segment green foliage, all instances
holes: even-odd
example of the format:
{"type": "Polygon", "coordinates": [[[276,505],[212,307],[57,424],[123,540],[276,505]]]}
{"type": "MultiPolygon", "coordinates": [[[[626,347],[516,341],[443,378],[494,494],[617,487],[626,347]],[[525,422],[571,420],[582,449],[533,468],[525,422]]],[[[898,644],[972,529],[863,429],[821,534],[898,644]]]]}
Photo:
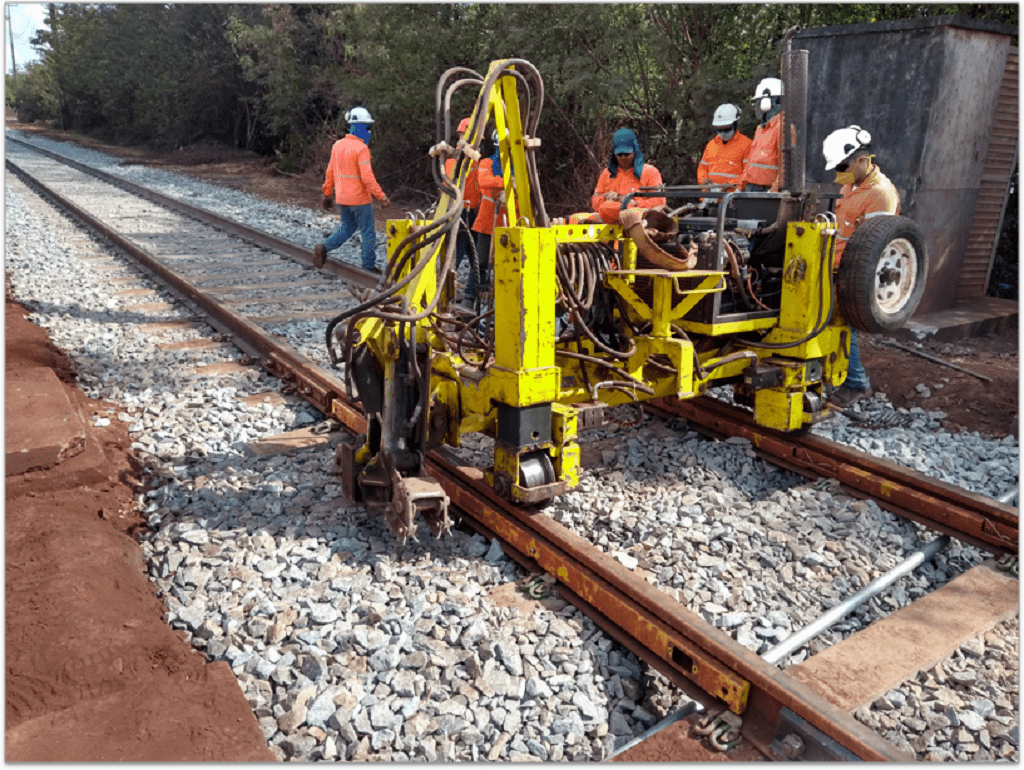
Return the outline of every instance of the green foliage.
{"type": "Polygon", "coordinates": [[[56,87],[52,75],[52,71],[38,64],[34,63],[24,68],[17,76],[6,75],[6,105],[15,110],[20,121],[30,123],[38,120],[55,121],[58,114],[58,103],[56,87]]]}
{"type": "Polygon", "coordinates": [[[227,19],[252,13],[246,6],[206,4],[157,5],[85,5],[71,3],[52,5],[47,25],[32,42],[42,49],[57,92],[61,126],[91,132],[113,141],[171,147],[186,144],[207,135],[234,141],[240,96],[248,90],[236,58],[225,35],[227,19]]]}
{"type": "MultiPolygon", "coordinates": [[[[491,62],[516,56],[537,66],[545,84],[538,163],[549,209],[554,216],[587,208],[595,180],[607,162],[613,132],[624,125],[638,132],[646,159],[658,166],[668,184],[693,183],[704,145],[711,138],[710,117],[717,105],[728,100],[742,107],[740,130],[751,135],[755,124],[749,96],[760,77],[778,74],[782,39],[787,29],[959,14],[1016,26],[1017,4],[724,3],[498,4],[66,4],[55,4],[52,21],[35,42],[45,56],[30,102],[40,115],[57,116],[64,125],[125,142],[177,147],[211,135],[275,158],[281,170],[323,172],[332,142],[347,131],[344,111],[360,103],[377,119],[372,146],[375,172],[388,194],[437,199],[426,153],[438,138],[434,98],[438,77],[451,67],[464,66],[484,76],[491,62]]],[[[458,90],[450,109],[453,123],[469,113],[476,95],[471,86],[458,90]]]]}

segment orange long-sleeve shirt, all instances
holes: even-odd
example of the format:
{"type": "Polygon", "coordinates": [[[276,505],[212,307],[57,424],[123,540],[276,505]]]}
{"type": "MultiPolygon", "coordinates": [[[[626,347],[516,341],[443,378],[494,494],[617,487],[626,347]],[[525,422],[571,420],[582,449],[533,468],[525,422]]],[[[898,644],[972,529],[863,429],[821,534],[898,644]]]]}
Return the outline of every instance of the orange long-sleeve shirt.
{"type": "Polygon", "coordinates": [[[749,183],[770,187],[773,192],[777,190],[778,177],[780,169],[780,158],[782,113],[780,112],[768,121],[765,127],[758,125],[750,148],[746,167],[742,172],[740,189],[744,189],[749,183]]]}
{"type": "MultiPolygon", "coordinates": [[[[478,169],[476,162],[471,162],[466,177],[464,193],[464,208],[475,210],[479,208],[481,199],[481,191],[478,183],[477,174],[478,169]]],[[[449,177],[453,176],[455,168],[455,158],[448,158],[445,162],[445,170],[449,177]]]]}
{"type": "MultiPolygon", "coordinates": [[[[495,204],[504,189],[504,181],[502,176],[496,176],[493,172],[493,165],[490,157],[480,160],[477,170],[477,182],[481,195],[477,218],[472,226],[472,231],[492,235],[495,222],[495,204]]],[[[500,226],[507,215],[505,207],[501,206],[498,216],[500,226]]]]}
{"type": "Polygon", "coordinates": [[[370,150],[364,141],[358,137],[349,134],[334,143],[322,190],[324,196],[334,195],[336,203],[342,205],[363,205],[371,202],[371,195],[381,200],[386,199],[386,195],[376,180],[372,170],[370,150]]]}
{"type": "MultiPolygon", "coordinates": [[[[609,223],[617,223],[621,202],[605,200],[604,195],[609,192],[614,192],[624,197],[636,191],[641,187],[657,187],[662,185],[662,178],[659,171],[651,164],[644,164],[640,180],[637,179],[633,169],[619,169],[615,177],[611,176],[610,170],[606,168],[600,176],[591,200],[593,210],[601,216],[602,221],[609,223]]],[[[666,204],[666,197],[657,198],[636,197],[630,203],[630,207],[653,208],[666,204]]]]}
{"type": "Polygon", "coordinates": [[[737,132],[728,142],[723,142],[718,134],[707,144],[697,171],[697,183],[702,184],[706,181],[716,185],[726,185],[732,188],[738,187],[741,176],[746,166],[752,140],[741,133],[737,132]]]}
{"type": "Polygon", "coordinates": [[[836,211],[838,231],[835,250],[834,267],[838,266],[847,243],[855,230],[864,220],[873,216],[888,214],[898,215],[900,211],[900,200],[898,191],[892,183],[877,166],[873,166],[865,180],[858,186],[847,184],[841,188],[842,198],[836,203],[836,211]]]}

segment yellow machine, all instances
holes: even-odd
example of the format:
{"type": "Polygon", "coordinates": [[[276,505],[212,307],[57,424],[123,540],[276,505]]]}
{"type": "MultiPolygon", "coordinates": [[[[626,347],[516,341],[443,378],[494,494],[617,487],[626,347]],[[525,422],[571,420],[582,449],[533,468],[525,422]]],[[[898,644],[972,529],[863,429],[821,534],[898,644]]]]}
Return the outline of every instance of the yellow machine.
{"type": "MultiPolygon", "coordinates": [[[[626,406],[659,397],[691,398],[718,384],[732,384],[736,401],[751,406],[757,424],[780,431],[801,431],[827,414],[827,396],[847,375],[850,333],[832,272],[835,231],[832,215],[810,211],[820,205],[818,197],[802,193],[729,193],[694,187],[666,187],[644,192],[684,203],[668,212],[623,207],[618,225],[551,225],[546,213],[535,167],[536,134],[543,84],[533,65],[512,59],[493,63],[486,78],[462,67],[447,71],[437,87],[438,144],[430,151],[442,194],[432,220],[388,222],[388,267],[376,294],[330,323],[326,341],[333,361],[344,364],[347,383],[368,416],[368,432],[355,443],[339,445],[337,462],[346,495],[381,509],[400,542],[414,533],[416,515],[421,513],[437,535],[449,527],[446,492],[422,471],[426,451],[444,444],[459,446],[462,434],[480,432],[494,438],[493,465],[484,475],[499,495],[521,504],[543,504],[579,485],[580,470],[579,430],[597,425],[626,406]],[[495,228],[493,238],[493,291],[483,291],[473,312],[455,304],[455,250],[466,177],[489,124],[498,132],[509,226],[495,228]],[[452,147],[448,106],[455,88],[480,87],[470,126],[452,147]],[[454,173],[446,174],[444,161],[454,157],[454,173]]],[[[893,259],[923,260],[923,248],[912,253],[852,259],[884,289],[894,282],[893,259]]],[[[917,302],[911,295],[886,308],[879,311],[900,323],[917,302]]]]}

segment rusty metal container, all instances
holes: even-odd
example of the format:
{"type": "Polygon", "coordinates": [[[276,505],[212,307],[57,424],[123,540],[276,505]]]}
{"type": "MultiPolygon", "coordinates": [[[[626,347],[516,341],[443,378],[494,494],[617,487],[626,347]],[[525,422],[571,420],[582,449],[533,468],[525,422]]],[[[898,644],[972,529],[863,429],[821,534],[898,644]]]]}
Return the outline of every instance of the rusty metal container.
{"type": "Polygon", "coordinates": [[[871,133],[876,162],[901,193],[902,213],[914,219],[924,232],[930,261],[927,289],[916,315],[945,310],[956,301],[985,295],[1018,149],[1017,109],[1018,100],[1017,51],[1011,44],[1017,28],[960,17],[936,17],[904,21],[846,25],[801,30],[793,39],[791,48],[809,51],[807,111],[807,188],[838,192],[833,173],[823,171],[822,141],[834,129],[855,123],[871,133]]]}

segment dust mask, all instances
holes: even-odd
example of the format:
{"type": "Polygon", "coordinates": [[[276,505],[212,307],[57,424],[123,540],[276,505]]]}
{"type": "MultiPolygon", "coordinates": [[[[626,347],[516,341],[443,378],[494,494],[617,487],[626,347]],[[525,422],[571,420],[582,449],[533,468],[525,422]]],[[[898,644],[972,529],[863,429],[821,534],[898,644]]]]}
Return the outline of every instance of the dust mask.
{"type": "Polygon", "coordinates": [[[718,130],[718,134],[721,139],[723,143],[728,143],[735,134],[735,129],[731,128],[726,130],[718,130]]]}
{"type": "Polygon", "coordinates": [[[842,185],[852,184],[856,181],[853,172],[848,170],[844,172],[837,172],[835,176],[835,183],[842,185]]]}
{"type": "Polygon", "coordinates": [[[761,113],[766,114],[771,111],[772,107],[772,99],[767,96],[761,98],[758,106],[761,113]]]}

